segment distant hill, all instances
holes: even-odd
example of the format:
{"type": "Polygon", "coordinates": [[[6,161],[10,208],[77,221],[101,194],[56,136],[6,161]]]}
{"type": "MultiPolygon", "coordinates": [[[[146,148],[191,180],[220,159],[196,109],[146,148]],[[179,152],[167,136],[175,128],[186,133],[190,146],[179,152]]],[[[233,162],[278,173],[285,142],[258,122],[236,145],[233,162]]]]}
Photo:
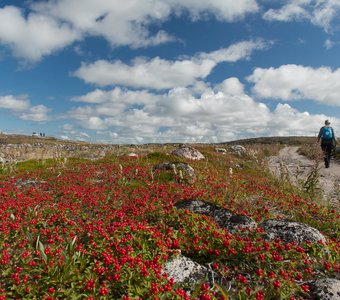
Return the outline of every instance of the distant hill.
{"type": "Polygon", "coordinates": [[[316,139],[315,137],[299,136],[288,136],[284,137],[280,136],[281,137],[263,137],[244,139],[227,142],[223,143],[218,143],[221,145],[225,144],[230,145],[239,144],[243,145],[252,144],[275,144],[296,145],[300,145],[311,144],[315,143],[316,139]]]}
{"type": "Polygon", "coordinates": [[[0,133],[0,144],[33,144],[37,143],[48,144],[89,144],[81,141],[77,141],[63,140],[52,137],[44,136],[46,137],[34,136],[25,135],[13,134],[8,134],[0,133]]]}
{"type": "MultiPolygon", "coordinates": [[[[284,137],[280,136],[281,137],[261,137],[244,139],[225,142],[215,143],[217,145],[230,145],[239,144],[243,145],[252,144],[276,144],[299,145],[310,144],[315,143],[316,138],[314,137],[288,136],[284,137]]],[[[37,143],[48,144],[59,144],[90,145],[91,143],[80,141],[63,140],[52,137],[44,137],[24,135],[12,134],[0,134],[0,144],[33,144],[37,143]]],[[[178,145],[183,143],[173,142],[175,143],[164,143],[170,145],[178,145]]],[[[153,143],[149,145],[156,145],[159,143],[153,143]]]]}

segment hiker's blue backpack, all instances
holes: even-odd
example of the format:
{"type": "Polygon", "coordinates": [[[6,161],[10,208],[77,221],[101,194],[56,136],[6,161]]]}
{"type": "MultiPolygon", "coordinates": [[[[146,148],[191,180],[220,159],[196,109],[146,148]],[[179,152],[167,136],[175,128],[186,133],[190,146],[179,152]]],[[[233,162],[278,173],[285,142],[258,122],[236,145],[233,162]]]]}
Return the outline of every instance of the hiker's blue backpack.
{"type": "Polygon", "coordinates": [[[322,128],[322,138],[325,139],[331,139],[333,138],[332,129],[333,128],[329,127],[326,126],[322,128]]]}

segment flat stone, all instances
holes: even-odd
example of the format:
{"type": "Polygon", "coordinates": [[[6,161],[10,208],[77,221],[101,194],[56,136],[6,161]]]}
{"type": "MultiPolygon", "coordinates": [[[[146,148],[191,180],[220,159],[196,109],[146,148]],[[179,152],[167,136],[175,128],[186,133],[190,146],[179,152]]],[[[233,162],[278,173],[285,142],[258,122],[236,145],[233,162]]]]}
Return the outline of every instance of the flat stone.
{"type": "Polygon", "coordinates": [[[278,238],[285,242],[295,242],[299,244],[305,242],[309,241],[313,243],[321,242],[326,243],[325,237],[316,229],[305,224],[291,221],[279,220],[267,220],[259,225],[264,229],[269,239],[273,239],[278,238]]]}
{"type": "Polygon", "coordinates": [[[180,209],[187,209],[195,213],[202,214],[212,217],[217,224],[221,227],[229,230],[230,231],[235,231],[239,229],[252,229],[257,227],[256,222],[247,216],[236,214],[229,210],[220,206],[214,204],[199,200],[188,200],[182,202],[176,203],[175,206],[180,209]]]}

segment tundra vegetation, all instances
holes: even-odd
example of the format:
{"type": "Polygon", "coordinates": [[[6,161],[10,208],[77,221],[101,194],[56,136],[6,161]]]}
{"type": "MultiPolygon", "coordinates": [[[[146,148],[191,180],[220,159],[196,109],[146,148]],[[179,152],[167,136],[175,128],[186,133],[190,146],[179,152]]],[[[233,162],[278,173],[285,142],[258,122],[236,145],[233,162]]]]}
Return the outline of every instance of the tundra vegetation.
{"type": "Polygon", "coordinates": [[[173,145],[149,145],[148,150],[140,151],[136,146],[133,156],[123,149],[113,151],[97,161],[79,158],[61,158],[20,162],[10,166],[2,165],[0,174],[0,299],[226,299],[307,299],[311,297],[311,283],[318,279],[331,278],[339,279],[340,255],[339,211],[335,208],[325,204],[309,185],[293,186],[279,178],[274,178],[266,169],[266,158],[277,153],[282,144],[245,144],[246,152],[238,156],[225,144],[226,152],[218,152],[215,145],[192,145],[204,155],[205,159],[189,161],[172,155],[173,145]],[[277,238],[269,240],[261,226],[230,231],[219,226],[212,217],[177,208],[176,204],[190,200],[200,200],[225,208],[236,214],[251,217],[258,225],[267,220],[287,220],[307,224],[322,233],[326,241],[298,243],[294,241],[287,242],[277,238]],[[163,265],[180,254],[210,269],[221,280],[211,283],[204,279],[196,282],[194,286],[189,288],[186,283],[177,283],[163,271],[163,265]],[[195,171],[195,180],[187,180],[185,172],[153,171],[155,165],[173,161],[189,164],[195,171]]]}

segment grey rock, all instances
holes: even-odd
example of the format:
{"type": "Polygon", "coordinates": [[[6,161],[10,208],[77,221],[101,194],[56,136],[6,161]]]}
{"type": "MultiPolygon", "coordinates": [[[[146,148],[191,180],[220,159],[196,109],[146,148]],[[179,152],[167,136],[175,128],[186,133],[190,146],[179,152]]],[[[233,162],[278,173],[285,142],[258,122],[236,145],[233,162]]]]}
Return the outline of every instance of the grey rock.
{"type": "Polygon", "coordinates": [[[245,147],[244,147],[241,145],[234,145],[232,146],[231,147],[231,148],[235,153],[236,154],[239,156],[241,156],[245,154],[246,154],[246,150],[245,147]]]}
{"type": "Polygon", "coordinates": [[[209,270],[205,267],[182,255],[178,255],[166,263],[163,267],[163,273],[167,274],[169,278],[173,278],[176,283],[184,283],[195,284],[206,278],[209,270]]]}
{"type": "Polygon", "coordinates": [[[314,282],[310,284],[310,288],[312,297],[312,299],[319,300],[339,300],[340,298],[340,280],[331,278],[327,278],[323,279],[319,279],[314,282]]]}
{"type": "Polygon", "coordinates": [[[226,154],[227,152],[228,151],[224,148],[215,148],[215,151],[221,153],[226,154]]]}
{"type": "Polygon", "coordinates": [[[315,243],[319,241],[326,243],[325,237],[316,229],[305,224],[291,221],[281,220],[267,220],[259,225],[264,229],[269,239],[273,239],[278,238],[285,242],[295,242],[299,244],[305,242],[309,241],[315,243]]]}
{"type": "Polygon", "coordinates": [[[192,147],[188,146],[183,146],[173,151],[171,154],[177,156],[192,160],[200,160],[205,158],[202,153],[192,147]]]}
{"type": "Polygon", "coordinates": [[[41,180],[37,180],[30,179],[26,180],[19,180],[16,182],[16,186],[21,187],[36,187],[46,183],[46,181],[41,180]]]}
{"type": "Polygon", "coordinates": [[[176,208],[183,209],[187,209],[195,213],[202,214],[212,217],[214,220],[220,227],[228,229],[230,231],[236,231],[241,228],[242,229],[253,229],[257,227],[257,223],[248,216],[240,215],[236,214],[229,210],[220,206],[210,203],[204,201],[196,200],[188,200],[190,201],[185,201],[174,204],[176,208]]]}

